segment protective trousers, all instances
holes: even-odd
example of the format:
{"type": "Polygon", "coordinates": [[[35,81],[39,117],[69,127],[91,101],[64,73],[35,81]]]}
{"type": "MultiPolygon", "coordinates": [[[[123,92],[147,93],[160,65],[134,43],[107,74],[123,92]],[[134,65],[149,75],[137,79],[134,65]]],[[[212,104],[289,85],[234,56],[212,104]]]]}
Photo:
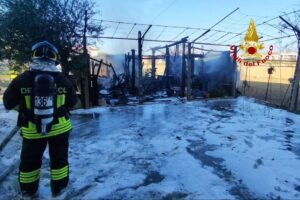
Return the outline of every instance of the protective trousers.
{"type": "Polygon", "coordinates": [[[58,135],[46,138],[38,139],[29,139],[23,138],[23,142],[21,156],[21,160],[19,170],[19,180],[21,191],[30,195],[34,195],[37,191],[39,183],[40,174],[40,170],[42,162],[42,158],[48,142],[49,148],[49,153],[51,165],[51,190],[54,195],[58,193],[67,186],[69,178],[68,153],[68,145],[69,132],[58,135]]]}

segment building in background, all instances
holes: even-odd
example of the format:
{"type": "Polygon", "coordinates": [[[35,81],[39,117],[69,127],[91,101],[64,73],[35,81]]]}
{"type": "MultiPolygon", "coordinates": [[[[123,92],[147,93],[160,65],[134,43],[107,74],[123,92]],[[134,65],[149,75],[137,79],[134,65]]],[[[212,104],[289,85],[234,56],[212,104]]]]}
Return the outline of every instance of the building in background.
{"type": "Polygon", "coordinates": [[[295,69],[297,58],[297,53],[283,53],[279,54],[275,52],[266,63],[263,63],[258,66],[248,67],[239,64],[238,69],[240,73],[240,84],[237,86],[242,94],[264,100],[266,99],[267,86],[269,80],[269,84],[267,101],[279,105],[283,104],[285,107],[288,103],[288,99],[291,91],[290,81],[294,76],[295,69]],[[271,75],[269,75],[268,70],[271,66],[274,69],[271,75]]]}

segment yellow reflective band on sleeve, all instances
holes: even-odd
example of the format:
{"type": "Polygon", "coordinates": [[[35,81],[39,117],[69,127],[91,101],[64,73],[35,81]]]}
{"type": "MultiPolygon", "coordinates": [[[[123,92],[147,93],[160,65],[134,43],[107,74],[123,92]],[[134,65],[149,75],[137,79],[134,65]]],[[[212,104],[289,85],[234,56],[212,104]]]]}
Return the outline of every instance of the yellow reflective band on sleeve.
{"type": "Polygon", "coordinates": [[[61,95],[57,95],[56,105],[58,109],[61,105],[61,95]]]}
{"type": "Polygon", "coordinates": [[[66,165],[66,166],[60,169],[52,169],[51,172],[51,179],[54,180],[59,180],[64,178],[68,176],[68,165],[66,165]]]}
{"type": "Polygon", "coordinates": [[[35,170],[30,172],[24,172],[20,171],[20,175],[19,179],[21,183],[31,183],[37,181],[39,179],[40,169],[35,170]]]}
{"type": "Polygon", "coordinates": [[[57,108],[58,108],[65,104],[65,95],[63,94],[61,95],[57,95],[57,99],[56,104],[57,102],[57,108]]]}
{"type": "Polygon", "coordinates": [[[35,126],[33,123],[34,127],[33,128],[25,127],[23,127],[21,128],[22,132],[22,136],[27,139],[36,139],[45,138],[61,134],[71,130],[72,128],[72,126],[70,120],[63,120],[66,118],[64,117],[60,118],[59,119],[59,123],[53,125],[50,132],[44,135],[37,133],[37,131],[35,126]]]}
{"type": "Polygon", "coordinates": [[[26,107],[27,109],[31,109],[31,99],[29,95],[25,95],[27,96],[23,96],[25,97],[25,101],[26,107]]]}
{"type": "Polygon", "coordinates": [[[63,93],[62,98],[62,103],[61,101],[62,104],[60,105],[64,105],[65,103],[65,95],[63,93]]]}

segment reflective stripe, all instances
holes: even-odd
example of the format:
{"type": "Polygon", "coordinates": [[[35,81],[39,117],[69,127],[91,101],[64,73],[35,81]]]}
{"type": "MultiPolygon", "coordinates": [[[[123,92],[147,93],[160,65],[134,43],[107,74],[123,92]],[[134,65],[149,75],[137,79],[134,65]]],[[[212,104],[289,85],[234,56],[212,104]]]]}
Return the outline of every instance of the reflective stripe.
{"type": "Polygon", "coordinates": [[[31,99],[29,95],[25,95],[27,96],[23,96],[25,97],[25,101],[26,107],[27,109],[31,109],[31,99]]]}
{"type": "Polygon", "coordinates": [[[28,128],[33,129],[37,128],[36,127],[34,123],[30,121],[28,123],[28,128]]]}
{"type": "Polygon", "coordinates": [[[62,104],[60,105],[64,105],[65,103],[65,94],[63,94],[62,97],[62,103],[61,101],[62,104]]]}
{"type": "Polygon", "coordinates": [[[19,181],[22,183],[30,183],[34,182],[38,180],[40,175],[39,176],[40,172],[40,169],[35,170],[30,172],[24,172],[20,171],[19,181]]]}
{"type": "Polygon", "coordinates": [[[50,178],[53,180],[60,180],[67,177],[68,176],[68,172],[66,172],[60,175],[54,175],[50,178]]]}
{"type": "Polygon", "coordinates": [[[65,167],[58,169],[51,169],[51,174],[58,174],[63,172],[68,171],[68,165],[65,166],[65,167]]]}
{"type": "MultiPolygon", "coordinates": [[[[55,131],[62,128],[69,126],[71,126],[71,124],[70,119],[66,120],[63,124],[62,118],[66,118],[64,117],[59,118],[57,119],[62,123],[54,124],[52,127],[50,132],[49,133],[51,133],[53,131],[55,131]]],[[[22,131],[26,132],[27,133],[36,133],[36,131],[35,124],[32,122],[31,122],[33,127],[35,128],[23,127],[22,126],[22,131]]]]}
{"type": "Polygon", "coordinates": [[[39,134],[37,132],[35,124],[31,122],[28,124],[32,124],[32,127],[23,127],[21,128],[23,137],[27,139],[36,139],[45,138],[61,134],[71,130],[72,129],[72,125],[71,124],[70,119],[66,120],[65,117],[60,117],[62,118],[58,118],[59,123],[53,125],[50,132],[45,135],[39,134]]]}
{"type": "Polygon", "coordinates": [[[36,170],[29,172],[24,172],[20,171],[20,176],[28,176],[26,177],[34,175],[39,174],[40,170],[41,169],[36,169],[36,170]]]}
{"type": "Polygon", "coordinates": [[[23,183],[31,183],[36,181],[39,180],[39,175],[36,176],[31,178],[24,178],[20,177],[20,182],[23,183]]]}
{"type": "Polygon", "coordinates": [[[57,95],[57,103],[56,101],[57,105],[57,109],[58,108],[65,104],[65,95],[63,94],[61,95],[57,95]]]}
{"type": "Polygon", "coordinates": [[[45,138],[61,134],[71,130],[72,128],[70,121],[71,120],[67,120],[65,123],[61,124],[59,124],[53,125],[51,131],[45,135],[39,134],[37,133],[36,129],[31,129],[23,127],[22,128],[22,134],[24,138],[29,139],[34,139],[45,138]]]}
{"type": "Polygon", "coordinates": [[[57,95],[56,106],[58,108],[59,108],[61,103],[59,102],[61,102],[60,99],[60,95],[57,95]]]}
{"type": "Polygon", "coordinates": [[[71,130],[73,128],[69,127],[64,128],[59,130],[60,131],[54,132],[50,134],[49,133],[45,135],[39,134],[35,133],[37,134],[32,134],[22,133],[23,137],[27,139],[37,139],[46,138],[62,134],[71,130]]]}
{"type": "Polygon", "coordinates": [[[52,132],[45,135],[43,135],[36,133],[30,133],[22,132],[23,137],[27,139],[34,139],[45,138],[61,134],[66,132],[72,129],[71,125],[66,127],[65,127],[52,132]]]}
{"type": "Polygon", "coordinates": [[[54,109],[53,108],[47,109],[38,109],[34,108],[34,114],[37,115],[49,115],[54,113],[54,109]]]}
{"type": "Polygon", "coordinates": [[[51,172],[51,179],[54,180],[59,180],[64,178],[68,176],[68,174],[69,168],[68,170],[68,165],[66,165],[66,166],[60,169],[52,169],[51,172]]]}

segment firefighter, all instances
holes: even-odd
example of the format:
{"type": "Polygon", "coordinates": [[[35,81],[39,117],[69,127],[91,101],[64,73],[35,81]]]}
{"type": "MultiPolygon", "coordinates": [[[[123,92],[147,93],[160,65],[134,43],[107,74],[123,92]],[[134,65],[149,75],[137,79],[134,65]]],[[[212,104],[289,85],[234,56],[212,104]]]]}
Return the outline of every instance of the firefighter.
{"type": "Polygon", "coordinates": [[[28,196],[37,196],[37,192],[40,178],[40,170],[42,162],[42,157],[48,143],[49,146],[49,153],[51,164],[51,189],[53,196],[58,196],[68,184],[69,176],[68,151],[68,144],[69,133],[72,128],[69,116],[69,109],[75,105],[77,100],[76,94],[72,84],[63,73],[59,72],[56,66],[58,63],[58,51],[55,46],[45,40],[32,46],[32,50],[31,65],[30,69],[21,74],[12,81],[5,92],[3,98],[3,102],[6,109],[12,109],[18,106],[18,112],[19,112],[17,125],[21,128],[21,134],[23,139],[20,159],[19,174],[19,181],[22,194],[28,196]]]}

